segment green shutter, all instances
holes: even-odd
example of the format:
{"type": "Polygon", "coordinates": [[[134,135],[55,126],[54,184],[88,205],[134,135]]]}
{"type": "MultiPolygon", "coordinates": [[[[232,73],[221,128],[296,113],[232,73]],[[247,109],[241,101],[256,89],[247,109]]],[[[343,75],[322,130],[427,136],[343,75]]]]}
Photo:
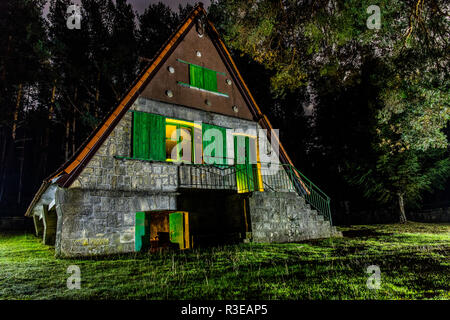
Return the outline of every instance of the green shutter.
{"type": "Polygon", "coordinates": [[[178,243],[180,249],[184,249],[184,214],[181,212],[175,212],[169,214],[169,223],[170,237],[170,241],[173,243],[178,243]]]}
{"type": "Polygon", "coordinates": [[[204,70],[202,67],[190,64],[189,66],[190,74],[190,85],[200,88],[204,88],[204,81],[203,70],[204,70]]]}
{"type": "Polygon", "coordinates": [[[246,192],[251,192],[257,190],[259,184],[258,181],[257,165],[251,163],[256,159],[251,159],[255,156],[249,151],[255,147],[254,141],[251,142],[249,137],[243,137],[235,136],[234,140],[235,160],[236,175],[237,189],[239,193],[246,192]]]}
{"type": "MultiPolygon", "coordinates": [[[[216,164],[227,164],[226,157],[227,159],[227,149],[226,132],[226,128],[225,128],[218,126],[207,124],[202,124],[202,136],[204,137],[205,132],[210,129],[216,129],[220,131],[221,131],[223,139],[223,149],[222,154],[217,153],[216,150],[210,155],[213,157],[217,157],[214,162],[216,164]]],[[[205,140],[205,138],[203,138],[203,151],[209,145],[214,142],[214,139],[210,140],[205,140]]]]}
{"type": "Polygon", "coordinates": [[[252,146],[250,140],[252,140],[248,137],[246,137],[246,142],[245,140],[246,146],[245,159],[247,174],[248,191],[250,192],[255,191],[255,182],[253,168],[254,170],[254,164],[251,162],[254,161],[254,160],[252,156],[251,149],[252,146]]]}
{"type": "Polygon", "coordinates": [[[159,115],[140,112],[134,112],[133,129],[133,158],[163,161],[165,160],[165,118],[159,115]]]}
{"type": "Polygon", "coordinates": [[[153,114],[149,114],[148,120],[150,131],[150,159],[152,160],[165,161],[166,157],[165,150],[165,117],[159,115],[153,114]]]}
{"type": "Polygon", "coordinates": [[[190,85],[199,88],[204,89],[209,91],[218,92],[217,85],[217,72],[215,71],[204,68],[203,67],[190,64],[189,66],[190,74],[190,85]]]}
{"type": "Polygon", "coordinates": [[[234,155],[235,163],[236,177],[236,181],[237,189],[238,193],[248,192],[248,180],[246,167],[245,162],[245,155],[243,154],[245,151],[245,137],[241,136],[234,136],[234,155]]]}
{"type": "Polygon", "coordinates": [[[133,157],[141,159],[149,159],[150,152],[149,135],[148,127],[147,122],[147,113],[135,112],[133,114],[133,157]]]}
{"type": "Polygon", "coordinates": [[[203,69],[204,81],[204,89],[215,92],[217,92],[217,74],[215,71],[206,69],[203,69]]]}
{"type": "Polygon", "coordinates": [[[135,251],[140,251],[148,247],[150,243],[150,236],[149,219],[149,215],[144,212],[136,212],[135,225],[135,251]]]}

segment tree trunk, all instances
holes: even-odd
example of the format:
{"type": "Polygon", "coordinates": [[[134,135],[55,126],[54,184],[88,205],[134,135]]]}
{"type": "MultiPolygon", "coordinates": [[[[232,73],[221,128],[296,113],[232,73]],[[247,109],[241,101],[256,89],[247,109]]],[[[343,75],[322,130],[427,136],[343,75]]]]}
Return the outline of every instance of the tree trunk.
{"type": "Polygon", "coordinates": [[[97,120],[99,116],[99,100],[100,88],[100,84],[101,74],[99,70],[97,77],[96,91],[95,98],[94,115],[94,116],[96,119],[97,120]]]}
{"type": "Polygon", "coordinates": [[[53,120],[54,107],[55,103],[56,93],[56,80],[55,78],[53,85],[51,98],[51,102],[49,111],[48,118],[50,121],[53,120]]]}
{"type": "Polygon", "coordinates": [[[12,40],[12,36],[10,35],[9,34],[7,48],[6,53],[2,62],[2,74],[1,78],[3,82],[4,81],[6,80],[6,66],[10,50],[10,44],[12,40]]]}
{"type": "Polygon", "coordinates": [[[407,221],[406,214],[405,216],[404,202],[403,193],[398,193],[399,209],[400,209],[399,216],[399,222],[402,223],[406,223],[407,221]]]}
{"type": "Polygon", "coordinates": [[[22,148],[22,153],[19,158],[19,164],[20,162],[19,171],[19,179],[18,188],[17,203],[20,205],[22,198],[23,189],[22,191],[23,185],[23,174],[24,170],[25,152],[25,147],[26,135],[25,137],[24,135],[21,150],[22,148]]]}
{"type": "MultiPolygon", "coordinates": [[[[72,154],[74,154],[76,150],[76,110],[75,106],[74,106],[72,122],[72,137],[71,141],[72,147],[72,154]]],[[[78,94],[78,88],[75,89],[74,99],[74,103],[76,106],[78,94]]]]}
{"type": "Polygon", "coordinates": [[[75,113],[73,118],[72,125],[72,154],[75,154],[76,148],[76,122],[75,113]]]}
{"type": "Polygon", "coordinates": [[[2,201],[4,192],[4,188],[6,173],[6,151],[8,139],[7,138],[7,131],[5,127],[0,127],[0,135],[2,138],[1,147],[2,145],[2,151],[0,166],[0,204],[2,201]]]}
{"type": "Polygon", "coordinates": [[[37,179],[40,180],[42,176],[47,176],[47,163],[49,155],[49,145],[50,135],[52,124],[54,109],[56,89],[56,80],[54,80],[53,85],[50,104],[48,114],[48,124],[45,129],[45,132],[43,141],[43,145],[41,150],[42,154],[39,168],[38,173],[36,176],[37,179]]]}
{"type": "Polygon", "coordinates": [[[16,102],[16,107],[14,113],[13,119],[12,136],[13,140],[15,140],[16,136],[17,126],[18,118],[20,107],[21,98],[22,92],[22,84],[19,84],[17,97],[16,102]]]}
{"type": "Polygon", "coordinates": [[[70,121],[69,117],[67,117],[66,121],[65,144],[65,160],[66,162],[69,158],[69,151],[70,127],[70,121]]]}

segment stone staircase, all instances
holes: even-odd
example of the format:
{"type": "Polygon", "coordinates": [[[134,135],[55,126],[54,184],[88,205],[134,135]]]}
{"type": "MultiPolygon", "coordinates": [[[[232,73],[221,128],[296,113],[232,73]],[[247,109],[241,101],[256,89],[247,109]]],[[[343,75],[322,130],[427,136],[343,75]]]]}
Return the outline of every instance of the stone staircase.
{"type": "Polygon", "coordinates": [[[252,228],[252,238],[254,242],[293,242],[311,239],[334,237],[342,237],[341,232],[337,231],[336,227],[330,225],[329,221],[323,220],[325,218],[304,201],[306,200],[294,192],[269,192],[253,192],[249,197],[249,210],[252,228]]]}

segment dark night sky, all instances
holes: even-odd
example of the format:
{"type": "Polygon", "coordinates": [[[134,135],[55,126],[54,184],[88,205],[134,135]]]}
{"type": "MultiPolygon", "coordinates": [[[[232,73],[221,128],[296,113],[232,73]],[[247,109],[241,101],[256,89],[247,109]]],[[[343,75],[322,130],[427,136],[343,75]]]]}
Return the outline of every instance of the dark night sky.
{"type": "MultiPolygon", "coordinates": [[[[128,0],[128,2],[132,4],[137,12],[142,13],[149,4],[153,4],[155,3],[162,2],[169,6],[174,10],[177,10],[179,4],[183,5],[183,6],[189,3],[193,5],[198,2],[203,2],[205,8],[206,10],[211,1],[209,0],[201,0],[203,1],[195,0],[162,0],[164,1],[158,0],[128,0]]],[[[46,16],[48,12],[48,7],[49,3],[46,4],[44,11],[44,16],[46,16]]],[[[73,4],[78,4],[82,1],[78,0],[73,0],[73,4]]]]}

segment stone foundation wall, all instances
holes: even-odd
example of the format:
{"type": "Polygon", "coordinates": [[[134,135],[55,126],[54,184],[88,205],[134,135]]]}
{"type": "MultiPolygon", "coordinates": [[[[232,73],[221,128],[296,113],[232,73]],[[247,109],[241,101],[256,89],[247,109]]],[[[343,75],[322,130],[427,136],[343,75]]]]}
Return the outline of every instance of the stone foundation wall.
{"type": "Polygon", "coordinates": [[[162,210],[176,210],[176,199],[174,193],[168,193],[103,190],[91,190],[75,188],[64,189],[60,188],[56,191],[58,222],[56,241],[56,255],[61,256],[70,256],[134,252],[135,213],[139,211],[162,210]]]}
{"type": "Polygon", "coordinates": [[[323,238],[334,236],[340,236],[340,233],[319,215],[316,211],[311,209],[304,199],[293,192],[254,192],[249,198],[249,210],[251,218],[252,236],[254,242],[294,242],[308,239],[323,238]]]}
{"type": "Polygon", "coordinates": [[[450,208],[446,207],[447,208],[440,208],[428,209],[412,212],[408,212],[407,214],[407,218],[412,221],[420,222],[441,223],[439,222],[448,223],[450,222],[450,208]]]}
{"type": "MultiPolygon", "coordinates": [[[[388,209],[379,209],[360,211],[351,211],[347,213],[343,212],[336,212],[332,220],[338,225],[367,224],[378,224],[399,223],[399,218],[398,207],[388,209]]],[[[431,223],[446,223],[450,222],[450,208],[434,208],[432,209],[425,209],[414,211],[407,209],[406,212],[406,216],[409,221],[431,223]]]]}

